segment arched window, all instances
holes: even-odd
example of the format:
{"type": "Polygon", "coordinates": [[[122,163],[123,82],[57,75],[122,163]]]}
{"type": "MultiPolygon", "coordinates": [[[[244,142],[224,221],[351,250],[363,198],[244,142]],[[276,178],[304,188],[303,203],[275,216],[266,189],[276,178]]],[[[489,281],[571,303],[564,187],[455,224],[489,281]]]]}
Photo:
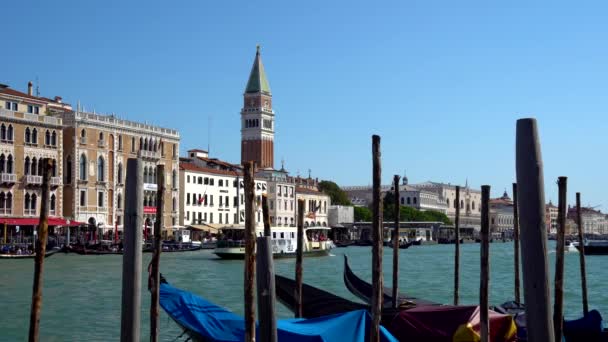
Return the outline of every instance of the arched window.
{"type": "Polygon", "coordinates": [[[144,146],[143,150],[148,150],[148,141],[147,137],[144,141],[144,146]]]}
{"type": "Polygon", "coordinates": [[[461,200],[460,207],[462,209],[464,209],[464,202],[465,201],[461,200]]]}
{"type": "Polygon", "coordinates": [[[30,205],[30,197],[29,193],[26,193],[24,200],[24,208],[27,214],[28,209],[29,211],[30,205]]]}
{"type": "Polygon", "coordinates": [[[118,135],[118,150],[122,150],[123,148],[123,146],[122,135],[118,135]]]}
{"type": "Polygon", "coordinates": [[[177,181],[177,174],[176,170],[173,170],[172,175],[172,185],[174,189],[177,189],[178,188],[177,181]]]}
{"type": "Polygon", "coordinates": [[[402,205],[406,204],[404,203],[405,201],[404,202],[405,198],[403,197],[402,197],[400,199],[400,204],[402,205]]]}
{"type": "Polygon", "coordinates": [[[30,207],[33,212],[35,212],[37,203],[37,198],[36,194],[32,194],[31,196],[31,200],[30,207]]]}
{"type": "Polygon", "coordinates": [[[0,212],[4,213],[4,209],[6,208],[6,201],[5,194],[4,192],[0,192],[0,212]]]}
{"type": "Polygon", "coordinates": [[[411,204],[410,197],[407,197],[407,203],[408,205],[411,204]]]}
{"type": "Polygon", "coordinates": [[[24,173],[25,175],[29,175],[30,173],[30,166],[31,166],[30,162],[30,158],[28,157],[26,157],[24,163],[24,173]]]}
{"type": "Polygon", "coordinates": [[[37,174],[40,176],[44,175],[43,174],[43,169],[44,165],[43,160],[41,157],[38,162],[38,170],[37,174]]]}
{"type": "Polygon", "coordinates": [[[80,156],[79,171],[79,176],[80,180],[87,180],[87,159],[84,153],[80,156]]]}
{"type": "Polygon", "coordinates": [[[172,211],[176,212],[175,211],[177,210],[177,206],[176,199],[174,196],[172,199],[172,211]]]}
{"type": "Polygon", "coordinates": [[[99,135],[99,141],[103,141],[104,139],[104,137],[103,132],[100,132],[99,135]]]}
{"type": "Polygon", "coordinates": [[[56,177],[57,175],[57,169],[56,160],[54,159],[52,160],[51,175],[52,177],[56,177]]]}
{"type": "Polygon", "coordinates": [[[123,167],[121,162],[119,162],[117,172],[117,182],[118,184],[122,184],[123,176],[123,167]]]}
{"type": "Polygon", "coordinates": [[[26,143],[30,143],[31,141],[31,132],[28,126],[25,131],[25,141],[26,143]]]}
{"type": "Polygon", "coordinates": [[[448,209],[450,206],[450,202],[449,197],[447,200],[446,198],[446,204],[448,209]]]}
{"type": "Polygon", "coordinates": [[[472,201],[472,210],[475,210],[475,203],[476,202],[472,201]]]}
{"type": "Polygon", "coordinates": [[[122,208],[122,195],[119,193],[117,196],[117,208],[120,209],[122,208]]]}
{"type": "Polygon", "coordinates": [[[415,197],[413,197],[413,204],[416,204],[417,202],[417,198],[415,197]]]}
{"type": "Polygon", "coordinates": [[[8,155],[7,161],[6,164],[6,172],[10,174],[14,173],[13,172],[13,159],[12,155],[8,155]]]}
{"type": "Polygon", "coordinates": [[[4,154],[0,154],[0,173],[4,173],[5,171],[5,156],[4,154]]]}
{"type": "Polygon", "coordinates": [[[71,156],[68,156],[66,163],[66,183],[69,184],[71,183],[72,173],[72,163],[71,156]]]}
{"type": "Polygon", "coordinates": [[[7,132],[7,140],[9,141],[13,141],[13,126],[10,124],[9,124],[7,132]]]}
{"type": "Polygon", "coordinates": [[[6,128],[5,124],[1,124],[0,127],[0,139],[2,140],[6,140],[6,128]]]}
{"type": "Polygon", "coordinates": [[[51,145],[53,146],[57,146],[57,135],[56,131],[53,131],[51,137],[51,145]]]}
{"type": "Polygon", "coordinates": [[[5,207],[7,211],[8,214],[12,213],[12,193],[8,192],[6,196],[6,202],[5,207]]]}
{"type": "Polygon", "coordinates": [[[140,137],[139,145],[139,149],[141,150],[145,149],[144,148],[143,149],[144,145],[143,139],[144,138],[140,137]]]}
{"type": "Polygon", "coordinates": [[[98,165],[97,176],[97,180],[101,182],[104,181],[105,177],[104,176],[104,160],[102,156],[99,156],[98,159],[98,165]]]}
{"type": "Polygon", "coordinates": [[[82,138],[86,138],[86,131],[87,130],[83,129],[81,131],[81,136],[82,138]]]}
{"type": "Polygon", "coordinates": [[[32,175],[36,175],[37,174],[38,166],[37,159],[34,157],[33,156],[31,163],[31,173],[32,175]]]}
{"type": "Polygon", "coordinates": [[[50,211],[53,212],[55,211],[56,199],[56,198],[55,194],[52,194],[50,200],[50,211]]]}
{"type": "Polygon", "coordinates": [[[31,143],[33,144],[37,144],[37,130],[35,127],[32,131],[31,139],[31,143]]]}
{"type": "Polygon", "coordinates": [[[46,130],[45,135],[45,145],[51,145],[51,135],[49,130],[46,130]]]}
{"type": "Polygon", "coordinates": [[[148,167],[144,167],[144,172],[143,177],[144,183],[148,183],[148,167]]]}
{"type": "Polygon", "coordinates": [[[136,141],[135,137],[132,137],[131,140],[131,152],[135,152],[136,148],[136,141]]]}

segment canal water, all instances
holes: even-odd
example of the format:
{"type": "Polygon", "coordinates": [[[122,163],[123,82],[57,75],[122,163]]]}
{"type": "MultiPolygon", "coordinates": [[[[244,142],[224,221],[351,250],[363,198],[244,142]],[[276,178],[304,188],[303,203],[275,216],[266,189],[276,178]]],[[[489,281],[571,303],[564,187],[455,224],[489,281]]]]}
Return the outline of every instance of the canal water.
{"type": "MultiPolygon", "coordinates": [[[[45,260],[44,287],[40,335],[42,341],[115,341],[120,339],[121,289],[122,256],[83,256],[72,254],[57,254],[45,260]]],[[[243,313],[243,261],[217,260],[210,250],[193,252],[163,254],[161,258],[161,271],[172,285],[200,295],[239,314],[243,313]]],[[[452,303],[454,245],[435,245],[431,246],[413,246],[406,250],[400,250],[400,290],[414,296],[444,303],[452,303]]],[[[0,260],[0,341],[27,341],[33,274],[33,260],[0,260]]],[[[362,278],[370,281],[371,269],[371,247],[349,247],[332,250],[332,257],[304,258],[304,282],[352,300],[358,300],[348,292],[343,283],[343,254],[348,254],[352,269],[362,278]]],[[[513,299],[513,243],[493,243],[490,247],[491,253],[490,304],[498,304],[513,299]]],[[[479,280],[479,244],[466,244],[461,246],[461,304],[473,304],[478,302],[479,280]]],[[[587,256],[587,272],[590,306],[599,310],[608,317],[608,295],[605,290],[608,273],[605,266],[608,256],[587,256]]],[[[565,254],[565,313],[570,319],[579,316],[582,311],[578,252],[565,254]]],[[[149,340],[149,310],[150,298],[145,277],[142,281],[141,341],[149,340]]],[[[161,309],[160,327],[162,341],[174,341],[182,332],[161,309]]],[[[295,259],[275,260],[276,273],[294,278],[295,259]]],[[[392,268],[392,249],[385,248],[384,260],[385,282],[390,285],[392,268]]],[[[278,303],[279,318],[288,318],[294,315],[278,303]]],[[[554,267],[555,243],[550,241],[550,266],[554,267]]],[[[152,255],[144,254],[144,271],[152,255]]]]}

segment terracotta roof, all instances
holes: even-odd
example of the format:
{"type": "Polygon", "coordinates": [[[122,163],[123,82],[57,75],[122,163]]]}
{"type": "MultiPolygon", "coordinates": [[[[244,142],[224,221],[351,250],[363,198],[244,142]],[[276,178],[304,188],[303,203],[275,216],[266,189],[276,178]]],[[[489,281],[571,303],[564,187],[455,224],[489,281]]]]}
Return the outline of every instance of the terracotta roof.
{"type": "MultiPolygon", "coordinates": [[[[5,87],[0,87],[0,94],[5,94],[13,96],[25,98],[46,103],[54,103],[59,104],[58,102],[52,99],[43,97],[34,96],[11,88],[7,86],[5,87]]],[[[70,105],[66,103],[62,103],[59,105],[68,106],[70,105]]],[[[55,107],[53,108],[57,108],[59,107],[55,107]]]]}
{"type": "Polygon", "coordinates": [[[320,192],[321,191],[313,190],[308,188],[302,187],[296,187],[296,193],[312,194],[317,195],[324,195],[324,193],[320,192]]]}
{"type": "Polygon", "coordinates": [[[242,175],[242,173],[235,171],[220,170],[211,168],[201,167],[191,163],[185,162],[180,162],[180,170],[184,170],[186,171],[206,173],[222,175],[226,175],[235,176],[242,175]]]}
{"type": "Polygon", "coordinates": [[[200,157],[195,157],[197,158],[208,163],[216,163],[214,164],[225,166],[225,167],[236,168],[240,169],[240,166],[230,163],[217,159],[208,158],[202,157],[198,156],[200,157]]]}

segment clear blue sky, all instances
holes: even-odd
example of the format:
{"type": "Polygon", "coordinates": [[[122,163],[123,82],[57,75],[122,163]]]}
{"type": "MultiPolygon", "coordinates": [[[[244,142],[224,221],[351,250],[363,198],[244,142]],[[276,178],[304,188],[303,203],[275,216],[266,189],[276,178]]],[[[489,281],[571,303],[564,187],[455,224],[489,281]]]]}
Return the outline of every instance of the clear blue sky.
{"type": "Polygon", "coordinates": [[[239,114],[244,89],[258,42],[262,47],[262,56],[273,93],[277,133],[275,145],[276,168],[283,157],[289,171],[306,175],[309,167],[315,177],[334,180],[342,186],[371,183],[371,134],[382,135],[383,180],[388,183],[394,174],[406,170],[411,183],[429,180],[464,184],[466,177],[471,185],[491,184],[494,197],[510,186],[515,177],[514,151],[516,118],[533,116],[539,120],[544,158],[547,200],[557,201],[556,177],[569,176],[570,203],[576,190],[582,192],[584,204],[601,205],[608,211],[606,197],[608,85],[607,4],[601,1],[571,2],[542,2],[513,1],[491,4],[486,1],[399,1],[378,3],[346,1],[212,1],[97,1],[25,1],[4,2],[2,20],[4,36],[0,67],[0,81],[24,91],[27,81],[39,77],[41,96],[61,95],[75,106],[78,100],[88,109],[179,129],[182,135],[182,150],[208,147],[208,117],[212,118],[211,155],[238,163],[240,156],[239,114]]]}

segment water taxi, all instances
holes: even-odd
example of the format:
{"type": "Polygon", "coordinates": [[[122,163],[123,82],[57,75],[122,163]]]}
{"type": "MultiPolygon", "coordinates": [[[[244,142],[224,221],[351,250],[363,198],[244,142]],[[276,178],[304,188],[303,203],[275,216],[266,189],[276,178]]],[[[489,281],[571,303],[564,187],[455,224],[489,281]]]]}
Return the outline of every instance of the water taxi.
{"type": "MultiPolygon", "coordinates": [[[[222,235],[216,242],[217,246],[214,250],[214,254],[223,259],[244,259],[245,252],[244,227],[226,227],[221,229],[222,235]]],[[[328,255],[333,243],[328,237],[330,231],[330,227],[316,226],[304,228],[303,247],[303,256],[324,256],[328,255]]],[[[297,242],[297,227],[271,227],[271,235],[273,258],[287,258],[296,256],[297,242]]],[[[263,237],[263,228],[256,228],[256,237],[263,237]]]]}

